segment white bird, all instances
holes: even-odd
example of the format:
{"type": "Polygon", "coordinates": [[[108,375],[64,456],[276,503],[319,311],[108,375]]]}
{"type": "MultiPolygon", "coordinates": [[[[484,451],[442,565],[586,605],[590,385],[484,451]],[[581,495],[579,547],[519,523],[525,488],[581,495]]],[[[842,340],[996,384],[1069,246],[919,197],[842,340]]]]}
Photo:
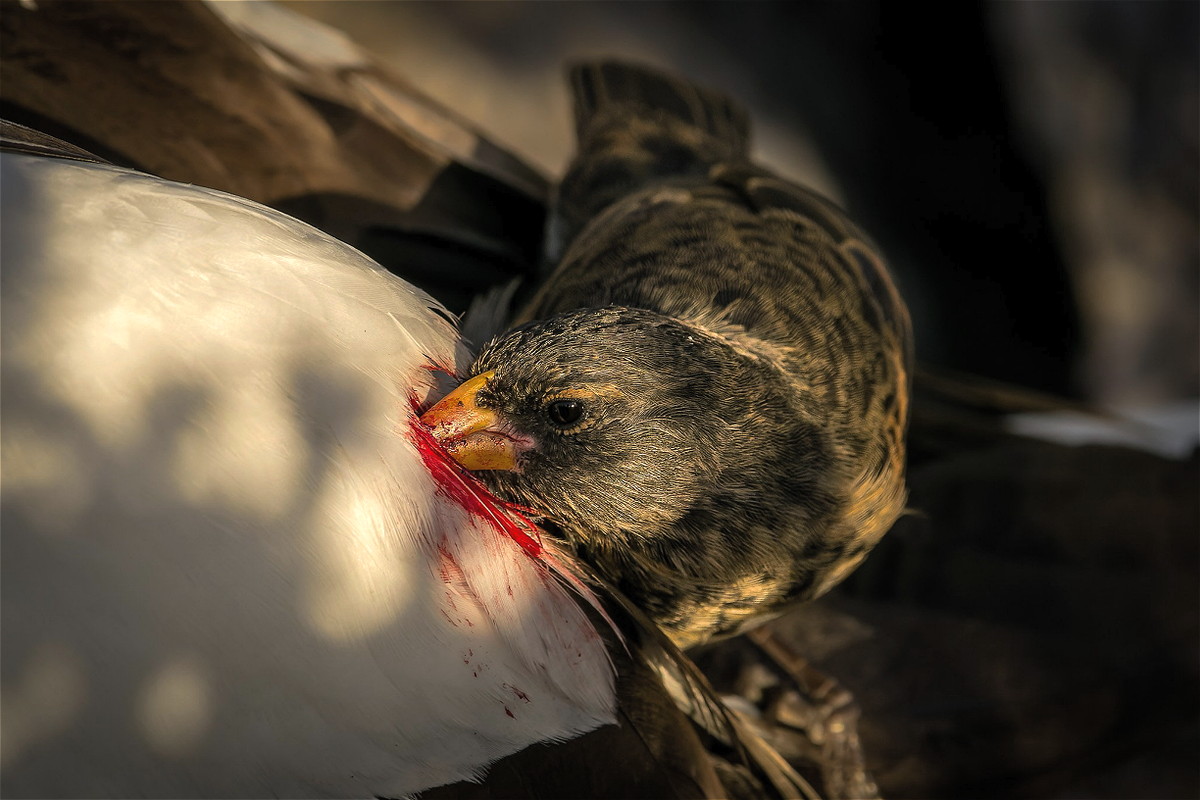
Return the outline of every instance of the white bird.
{"type": "Polygon", "coordinates": [[[414,412],[466,354],[436,302],[351,248],[290,217],[237,197],[100,164],[8,153],[0,155],[2,193],[2,484],[2,735],[0,771],[6,796],[394,796],[480,775],[490,762],[540,741],[567,739],[614,720],[614,679],[605,644],[578,603],[568,558],[464,482],[427,444],[414,412]]]}

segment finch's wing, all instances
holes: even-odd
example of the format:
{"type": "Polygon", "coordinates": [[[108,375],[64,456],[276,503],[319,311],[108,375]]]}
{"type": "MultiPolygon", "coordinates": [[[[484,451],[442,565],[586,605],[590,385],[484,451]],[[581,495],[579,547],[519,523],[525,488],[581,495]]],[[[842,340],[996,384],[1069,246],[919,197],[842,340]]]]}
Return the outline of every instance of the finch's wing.
{"type": "MultiPolygon", "coordinates": [[[[787,219],[797,225],[818,227],[832,239],[840,256],[842,265],[860,279],[865,293],[875,304],[865,304],[866,313],[878,312],[882,318],[882,328],[895,333],[907,364],[912,365],[914,357],[911,320],[879,247],[836,204],[817,193],[778,177],[768,171],[752,165],[739,163],[726,163],[715,166],[709,174],[712,183],[723,190],[731,191],[744,203],[763,216],[787,219]]],[[[693,193],[704,193],[702,188],[693,193]]]]}

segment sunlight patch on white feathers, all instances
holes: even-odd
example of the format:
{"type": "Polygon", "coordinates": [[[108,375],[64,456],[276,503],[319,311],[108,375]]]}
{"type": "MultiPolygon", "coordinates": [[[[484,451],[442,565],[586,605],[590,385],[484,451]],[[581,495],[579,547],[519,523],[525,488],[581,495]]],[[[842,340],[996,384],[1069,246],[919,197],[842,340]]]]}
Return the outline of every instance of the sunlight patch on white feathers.
{"type": "MultiPolygon", "coordinates": [[[[5,632],[6,657],[28,662],[48,628],[80,651],[89,672],[50,669],[54,691],[4,683],[5,788],[29,784],[45,764],[81,765],[113,775],[113,793],[145,791],[145,771],[112,762],[112,747],[131,753],[153,735],[159,753],[193,753],[175,768],[170,754],[154,762],[165,794],[400,795],[478,774],[489,762],[538,741],[571,736],[613,721],[613,679],[603,644],[565,589],[514,542],[439,493],[407,433],[410,391],[424,399],[437,380],[429,362],[454,369],[466,352],[432,300],[350,248],[299,222],[238,198],[106,167],[4,154],[5,222],[27,218],[29,225],[6,225],[3,269],[5,414],[5,532],[6,601],[21,609],[22,623],[5,632]],[[57,520],[85,546],[64,546],[32,509],[52,501],[59,476],[80,486],[77,510],[57,520]],[[80,685],[115,703],[132,676],[139,690],[122,709],[136,725],[112,729],[102,702],[73,705],[80,685]],[[439,575],[438,545],[443,543],[470,583],[450,586],[439,575]],[[10,442],[41,455],[9,474],[10,442]],[[472,624],[450,624],[454,603],[472,624]],[[192,769],[196,758],[220,763],[220,769],[192,769]],[[120,619],[119,636],[93,635],[120,619]],[[181,641],[194,648],[194,660],[180,660],[181,641]],[[21,755],[38,743],[39,761],[21,755]],[[153,660],[137,667],[140,646],[153,660]]],[[[87,771],[57,769],[71,787],[87,788],[87,771]]]]}
{"type": "Polygon", "coordinates": [[[60,437],[61,432],[42,426],[37,430],[9,425],[0,430],[0,472],[3,476],[0,492],[24,496],[25,513],[32,515],[42,529],[49,532],[64,533],[79,530],[75,526],[93,498],[95,489],[92,478],[69,441],[60,437]]]}
{"type": "Polygon", "coordinates": [[[199,747],[209,727],[211,712],[211,691],[209,682],[199,664],[193,659],[179,657],[165,664],[150,677],[142,689],[137,702],[137,720],[149,746],[155,751],[168,757],[183,758],[199,747]]]}
{"type": "Polygon", "coordinates": [[[17,676],[7,674],[9,688],[0,693],[0,717],[4,718],[0,731],[0,767],[13,762],[29,748],[35,748],[40,741],[51,737],[69,728],[85,700],[86,687],[83,666],[78,656],[63,644],[56,642],[40,642],[25,662],[17,668],[17,676]]]}
{"type": "Polygon", "coordinates": [[[224,392],[214,398],[194,417],[193,426],[180,431],[175,452],[173,476],[181,495],[196,504],[216,504],[264,518],[272,518],[286,513],[302,487],[300,468],[305,462],[295,456],[307,446],[293,421],[295,411],[276,383],[259,380],[252,374],[230,375],[224,392]]]}
{"type": "Polygon", "coordinates": [[[318,556],[308,561],[309,577],[305,598],[305,614],[310,627],[331,641],[348,642],[368,637],[383,628],[415,600],[412,593],[419,583],[413,571],[424,556],[401,536],[406,525],[398,524],[398,519],[408,523],[431,515],[408,497],[399,496],[387,486],[388,479],[422,481],[422,474],[389,475],[390,471],[410,463],[391,457],[397,447],[402,447],[395,432],[377,442],[349,443],[337,449],[331,471],[320,488],[304,532],[318,556]],[[365,470],[354,465],[367,465],[365,470]]]}

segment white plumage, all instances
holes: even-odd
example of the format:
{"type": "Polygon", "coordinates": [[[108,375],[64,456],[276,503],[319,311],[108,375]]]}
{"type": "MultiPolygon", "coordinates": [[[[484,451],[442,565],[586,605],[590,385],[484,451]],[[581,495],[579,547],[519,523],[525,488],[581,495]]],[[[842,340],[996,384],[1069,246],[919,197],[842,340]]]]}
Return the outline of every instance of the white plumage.
{"type": "Polygon", "coordinates": [[[412,406],[435,389],[437,364],[453,369],[465,353],[434,301],[357,252],[296,220],[230,195],[90,163],[4,154],[2,161],[2,583],[2,773],[5,795],[397,795],[480,774],[485,764],[537,741],[570,737],[614,720],[613,678],[603,643],[553,569],[550,550],[537,557],[440,490],[411,440],[412,406]]]}

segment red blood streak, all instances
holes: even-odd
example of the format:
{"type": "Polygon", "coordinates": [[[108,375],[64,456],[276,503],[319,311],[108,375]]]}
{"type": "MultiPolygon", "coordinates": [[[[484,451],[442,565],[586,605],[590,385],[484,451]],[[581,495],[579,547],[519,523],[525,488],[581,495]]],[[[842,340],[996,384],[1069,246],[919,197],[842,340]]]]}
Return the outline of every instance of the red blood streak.
{"type": "Polygon", "coordinates": [[[423,366],[424,369],[432,373],[442,373],[451,377],[457,377],[456,372],[452,368],[440,363],[431,361],[423,366]]]}
{"type": "Polygon", "coordinates": [[[530,557],[537,558],[542,555],[542,547],[536,526],[515,506],[494,496],[468,471],[459,465],[434,438],[431,430],[420,421],[418,412],[420,404],[414,395],[409,396],[413,411],[408,435],[420,454],[423,462],[439,487],[439,492],[472,514],[484,520],[518,544],[530,557]]]}
{"type": "MultiPolygon", "coordinates": [[[[465,575],[452,554],[448,550],[444,539],[437,547],[439,558],[439,574],[443,582],[449,584],[466,584],[465,575]]],[[[455,607],[452,596],[447,595],[452,607],[455,607]]]]}
{"type": "MultiPolygon", "coordinates": [[[[622,642],[624,638],[596,596],[573,571],[564,568],[551,553],[544,552],[538,529],[525,515],[538,512],[494,497],[469,471],[459,465],[435,439],[430,428],[421,421],[422,403],[411,389],[407,394],[411,412],[407,437],[416,447],[425,465],[438,486],[438,492],[459,505],[469,513],[482,519],[518,544],[528,556],[549,567],[558,578],[570,586],[603,617],[622,642]]],[[[453,374],[439,365],[432,365],[429,370],[453,374]]],[[[442,580],[451,577],[443,561],[442,580]]],[[[585,632],[592,637],[599,636],[589,625],[585,632]]],[[[465,623],[472,628],[473,624],[468,618],[465,623]]],[[[462,569],[455,565],[460,575],[462,569]]],[[[511,584],[507,590],[512,594],[511,584]]]]}
{"type": "Polygon", "coordinates": [[[505,706],[505,714],[511,718],[515,719],[515,716],[507,706],[505,706]]]}

